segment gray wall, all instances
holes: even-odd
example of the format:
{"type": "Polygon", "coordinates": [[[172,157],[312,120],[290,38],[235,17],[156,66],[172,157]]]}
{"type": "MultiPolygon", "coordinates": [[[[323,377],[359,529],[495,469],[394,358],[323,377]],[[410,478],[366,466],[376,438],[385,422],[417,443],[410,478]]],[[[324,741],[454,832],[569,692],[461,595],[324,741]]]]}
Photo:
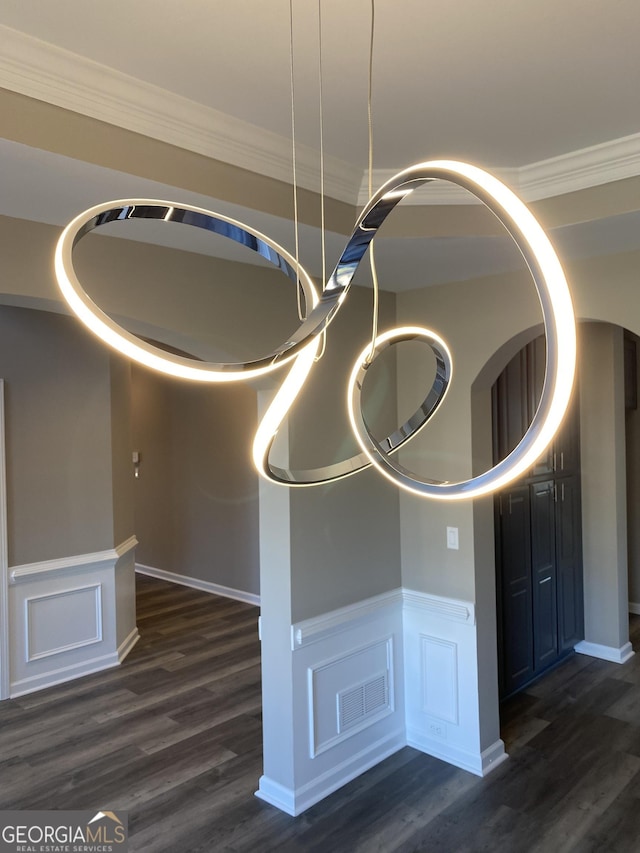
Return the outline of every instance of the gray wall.
{"type": "MultiPolygon", "coordinates": [[[[292,615],[296,622],[401,586],[398,491],[379,475],[369,470],[329,485],[295,490],[290,495],[291,517],[292,615]]],[[[349,426],[346,405],[347,380],[356,356],[371,338],[371,290],[358,286],[350,292],[336,319],[329,328],[325,355],[315,367],[289,418],[290,456],[292,465],[310,467],[332,463],[355,453],[358,448],[349,426]]],[[[383,366],[368,393],[372,424],[381,437],[397,426],[395,377],[383,366]]],[[[395,323],[395,299],[393,294],[382,293],[380,310],[380,332],[395,323]]]]}
{"type": "Polygon", "coordinates": [[[118,524],[118,531],[114,531],[112,478],[111,381],[109,354],[94,343],[72,319],[39,311],[1,306],[0,311],[0,375],[5,379],[6,410],[8,528],[9,564],[13,565],[113,548],[116,541],[113,534],[133,533],[122,512],[118,524]]]}
{"type": "Polygon", "coordinates": [[[589,641],[616,648],[623,646],[628,640],[628,598],[626,473],[623,348],[623,329],[606,323],[585,323],[580,330],[580,437],[581,445],[583,550],[585,618],[585,638],[589,641]]]}
{"type": "Polygon", "coordinates": [[[110,359],[111,379],[110,385],[111,403],[111,439],[113,486],[113,517],[114,543],[119,544],[135,534],[134,503],[134,495],[132,471],[132,433],[131,366],[127,360],[112,355],[110,359]]]}
{"type": "MultiPolygon", "coordinates": [[[[139,500],[135,530],[140,542],[138,561],[257,593],[257,494],[249,457],[256,408],[255,391],[234,389],[231,402],[220,390],[219,405],[200,388],[163,390],[159,385],[142,393],[138,384],[133,393],[134,419],[139,425],[134,441],[142,455],[141,479],[135,485],[139,492],[147,488],[152,500],[139,500]],[[208,462],[209,437],[193,433],[198,422],[226,444],[227,456],[208,462]],[[156,426],[174,409],[184,411],[184,419],[165,433],[156,426]],[[154,453],[175,457],[172,470],[147,464],[154,453]],[[219,415],[224,411],[233,412],[247,428],[245,432],[219,415]],[[139,411],[138,400],[145,398],[151,408],[148,415],[139,411]],[[171,532],[179,517],[184,530],[177,536],[171,532]],[[193,489],[187,485],[186,471],[197,483],[193,489]],[[229,492],[215,492],[226,482],[229,492]],[[220,557],[211,554],[212,541],[220,557]],[[140,430],[144,430],[145,446],[141,443],[140,430]],[[156,408],[164,417],[151,414],[156,408]]],[[[298,324],[293,287],[278,271],[131,242],[91,236],[78,247],[77,270],[91,297],[117,317],[126,316],[128,327],[204,358],[240,359],[264,354],[283,341],[298,324]]],[[[369,472],[337,486],[296,492],[291,501],[295,618],[318,613],[399,586],[398,493],[387,483],[369,472]]],[[[349,454],[356,448],[346,421],[345,388],[353,357],[370,337],[371,290],[354,288],[330,331],[328,354],[316,368],[291,423],[292,453],[313,466],[349,454]]],[[[59,297],[50,265],[59,228],[5,218],[1,220],[0,239],[4,248],[4,301],[39,301],[60,310],[59,297]]],[[[374,422],[395,426],[395,395],[388,365],[380,373],[379,389],[389,390],[374,422]]],[[[383,293],[381,329],[394,317],[395,298],[383,293]]],[[[371,409],[377,408],[375,387],[371,409]]],[[[97,342],[94,351],[105,353],[97,342]]]]}
{"type": "Polygon", "coordinates": [[[191,385],[159,376],[140,368],[133,367],[133,441],[141,455],[140,478],[135,481],[136,533],[139,543],[136,560],[142,564],[255,594],[259,594],[258,519],[257,476],[251,465],[250,448],[256,425],[256,392],[247,385],[191,385]]]}

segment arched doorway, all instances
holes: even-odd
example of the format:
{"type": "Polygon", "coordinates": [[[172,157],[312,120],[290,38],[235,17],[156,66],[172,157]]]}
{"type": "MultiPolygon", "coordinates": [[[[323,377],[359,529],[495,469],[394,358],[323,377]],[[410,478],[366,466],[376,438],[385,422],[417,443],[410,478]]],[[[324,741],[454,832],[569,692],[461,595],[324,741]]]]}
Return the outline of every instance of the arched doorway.
{"type": "MultiPolygon", "coordinates": [[[[612,323],[584,321],[579,324],[578,378],[581,446],[581,501],[584,583],[584,615],[585,639],[576,644],[576,652],[623,664],[633,653],[629,640],[628,593],[627,520],[624,385],[624,329],[612,323]]],[[[497,654],[497,612],[496,608],[494,522],[491,502],[475,501],[474,506],[474,546],[478,632],[482,655],[481,666],[488,671],[497,654]]],[[[491,387],[513,357],[541,332],[541,328],[531,328],[515,336],[496,351],[477,374],[472,386],[472,422],[474,471],[486,470],[492,459],[492,435],[491,387]]],[[[481,727],[495,726],[498,713],[497,688],[483,680],[479,684],[483,709],[481,727]]]]}

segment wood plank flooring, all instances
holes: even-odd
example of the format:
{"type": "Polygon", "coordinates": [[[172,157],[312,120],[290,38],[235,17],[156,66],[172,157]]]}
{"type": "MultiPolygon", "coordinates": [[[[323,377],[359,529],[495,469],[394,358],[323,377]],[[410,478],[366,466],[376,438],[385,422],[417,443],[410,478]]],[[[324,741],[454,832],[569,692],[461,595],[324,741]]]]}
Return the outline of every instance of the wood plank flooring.
{"type": "MultiPolygon", "coordinates": [[[[260,670],[255,607],[140,576],[138,580],[138,623],[142,638],[122,667],[0,704],[0,808],[128,810],[132,850],[141,853],[266,853],[274,850],[284,853],[477,853],[635,853],[640,850],[640,654],[622,666],[576,655],[502,707],[503,735],[511,758],[483,780],[407,747],[297,818],[288,817],[253,796],[261,770],[260,670]]],[[[640,650],[640,617],[632,617],[632,643],[640,650]]]]}

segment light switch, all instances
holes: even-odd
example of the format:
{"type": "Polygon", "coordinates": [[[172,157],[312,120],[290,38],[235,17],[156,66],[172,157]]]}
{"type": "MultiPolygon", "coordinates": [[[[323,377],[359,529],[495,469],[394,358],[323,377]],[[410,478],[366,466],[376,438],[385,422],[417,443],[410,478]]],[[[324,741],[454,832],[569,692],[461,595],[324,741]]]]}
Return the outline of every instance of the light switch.
{"type": "Polygon", "coordinates": [[[447,535],[447,548],[449,549],[458,550],[459,548],[458,527],[446,527],[447,535]]]}

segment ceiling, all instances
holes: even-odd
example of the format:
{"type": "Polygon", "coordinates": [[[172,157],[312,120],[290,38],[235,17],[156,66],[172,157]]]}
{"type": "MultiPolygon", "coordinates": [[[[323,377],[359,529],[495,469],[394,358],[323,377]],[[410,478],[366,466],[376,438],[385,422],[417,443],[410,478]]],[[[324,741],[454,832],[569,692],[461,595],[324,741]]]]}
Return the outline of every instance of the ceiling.
{"type": "MultiPolygon", "coordinates": [[[[417,161],[443,156],[468,160],[495,171],[531,202],[565,258],[640,248],[640,193],[631,192],[640,173],[640,52],[637,48],[640,8],[637,1],[538,0],[534,3],[491,0],[376,0],[373,78],[374,188],[392,173],[417,161]]],[[[198,0],[112,0],[104,5],[78,0],[3,0],[0,10],[0,87],[185,149],[237,169],[288,182],[291,174],[290,30],[288,0],[238,0],[227,4],[198,0]]],[[[175,180],[97,162],[96,157],[25,139],[17,131],[0,143],[0,213],[61,225],[86,206],[114,197],[157,196],[198,204],[240,219],[292,248],[291,218],[232,191],[199,193],[175,180]]],[[[367,199],[367,84],[371,0],[322,0],[322,102],[327,195],[356,210],[367,199]]],[[[433,206],[468,208],[469,198],[443,186],[414,199],[414,220],[403,239],[400,226],[379,244],[381,287],[397,291],[513,269],[522,262],[506,237],[485,227],[475,214],[449,234],[436,227],[433,206]]],[[[317,4],[293,0],[296,135],[301,186],[317,194],[319,187],[319,33],[317,4]]],[[[314,275],[321,271],[318,214],[308,215],[302,229],[301,259],[314,275]]],[[[346,241],[344,224],[327,216],[327,262],[331,268],[346,241]]],[[[179,234],[175,244],[196,251],[226,255],[230,247],[184,244],[179,234]]]]}

